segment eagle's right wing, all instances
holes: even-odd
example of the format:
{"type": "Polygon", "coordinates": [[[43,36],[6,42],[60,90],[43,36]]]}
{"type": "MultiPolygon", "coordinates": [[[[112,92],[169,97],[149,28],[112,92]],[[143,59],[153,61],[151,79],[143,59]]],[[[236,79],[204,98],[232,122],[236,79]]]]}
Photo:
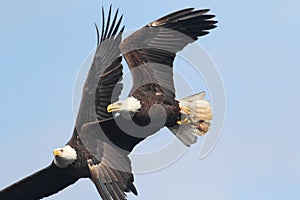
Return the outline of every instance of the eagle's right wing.
{"type": "Polygon", "coordinates": [[[133,80],[133,87],[132,92],[141,86],[149,83],[159,85],[163,92],[169,96],[175,98],[175,90],[173,80],[173,64],[176,54],[189,44],[195,41],[201,36],[208,34],[210,30],[216,27],[217,21],[213,20],[214,15],[207,14],[208,9],[200,10],[194,10],[194,8],[188,8],[172,13],[154,21],[133,33],[124,40],[120,46],[123,55],[130,68],[133,80]]]}
{"type": "Polygon", "coordinates": [[[125,192],[132,192],[137,195],[136,189],[133,183],[134,179],[132,172],[130,158],[129,160],[128,155],[138,143],[146,138],[139,138],[130,125],[129,121],[121,116],[118,117],[106,119],[101,121],[96,121],[93,123],[87,123],[82,126],[82,132],[88,132],[89,134],[82,135],[81,139],[82,141],[93,156],[93,158],[88,160],[88,164],[91,175],[91,178],[103,200],[123,200],[127,199],[125,192]]]}

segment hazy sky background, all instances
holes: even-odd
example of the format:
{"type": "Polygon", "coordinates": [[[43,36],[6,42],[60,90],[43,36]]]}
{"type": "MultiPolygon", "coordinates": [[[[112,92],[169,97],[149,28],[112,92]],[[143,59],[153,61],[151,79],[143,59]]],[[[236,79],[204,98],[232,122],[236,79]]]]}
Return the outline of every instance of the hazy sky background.
{"type": "MultiPolygon", "coordinates": [[[[74,122],[72,107],[73,88],[78,70],[89,52],[95,47],[96,37],[93,22],[100,24],[100,9],[102,5],[107,9],[110,2],[124,14],[124,22],[127,30],[141,27],[155,19],[173,11],[187,7],[210,8],[212,13],[216,14],[220,26],[208,36],[198,41],[213,59],[223,78],[227,99],[227,114],[223,133],[213,152],[205,160],[198,160],[198,155],[201,142],[195,145],[173,165],[155,172],[135,175],[135,184],[139,193],[138,197],[128,194],[129,199],[199,199],[222,200],[253,200],[300,199],[300,155],[298,122],[300,109],[299,76],[299,36],[300,2],[295,0],[279,1],[195,1],[191,0],[181,1],[123,1],[100,1],[96,0],[80,1],[39,1],[35,0],[19,1],[12,0],[0,2],[0,89],[1,93],[0,112],[0,150],[1,154],[0,177],[0,189],[50,164],[53,157],[52,153],[53,149],[64,145],[70,138],[74,122]]],[[[98,199],[99,197],[93,184],[88,180],[82,180],[48,199],[98,199]]],[[[163,132],[161,138],[171,138],[169,133],[163,132]]]]}

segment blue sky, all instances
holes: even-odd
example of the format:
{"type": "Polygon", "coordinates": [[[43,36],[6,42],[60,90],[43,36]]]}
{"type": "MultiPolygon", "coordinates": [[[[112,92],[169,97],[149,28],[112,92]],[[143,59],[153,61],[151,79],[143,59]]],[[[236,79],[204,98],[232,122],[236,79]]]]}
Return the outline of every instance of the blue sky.
{"type": "MultiPolygon", "coordinates": [[[[208,36],[203,38],[198,42],[208,53],[216,65],[224,81],[227,99],[226,108],[227,112],[225,124],[221,138],[212,153],[202,161],[197,158],[201,142],[195,145],[176,162],[168,167],[151,173],[139,174],[135,176],[135,184],[138,188],[139,196],[128,195],[129,199],[168,199],[257,200],[300,199],[300,173],[298,114],[300,110],[299,79],[299,40],[300,30],[298,21],[300,16],[298,9],[300,4],[297,0],[277,1],[261,1],[255,0],[250,2],[234,1],[227,2],[207,1],[194,1],[190,0],[178,2],[168,0],[143,2],[137,1],[69,1],[59,1],[43,2],[35,0],[21,1],[0,2],[0,25],[1,29],[0,46],[0,89],[1,93],[0,108],[1,112],[0,141],[1,162],[0,171],[0,189],[50,164],[54,148],[62,146],[68,141],[72,131],[74,122],[72,103],[74,83],[81,65],[91,50],[95,47],[96,37],[93,22],[100,22],[100,9],[102,5],[107,8],[111,3],[124,14],[124,22],[127,30],[138,28],[170,12],[187,7],[211,8],[211,12],[217,15],[220,26],[208,36]]],[[[48,199],[99,199],[94,185],[88,180],[83,180],[48,199]]],[[[150,138],[155,141],[161,138],[168,141],[168,134],[166,130],[157,138],[150,138]]],[[[205,89],[204,85],[195,90],[205,89]]]]}

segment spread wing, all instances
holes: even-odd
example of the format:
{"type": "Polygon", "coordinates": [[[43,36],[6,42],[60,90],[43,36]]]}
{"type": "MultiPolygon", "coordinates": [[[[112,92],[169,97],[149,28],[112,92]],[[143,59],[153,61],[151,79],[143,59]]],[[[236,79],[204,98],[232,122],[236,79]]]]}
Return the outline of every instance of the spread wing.
{"type": "Polygon", "coordinates": [[[50,166],[39,171],[34,174],[23,179],[0,191],[0,199],[10,199],[14,200],[31,199],[40,199],[54,194],[68,186],[76,182],[78,179],[65,172],[65,170],[57,167],[52,163],[50,166]]]}
{"type": "Polygon", "coordinates": [[[173,62],[177,52],[183,49],[187,45],[198,39],[198,37],[208,34],[208,31],[216,27],[216,21],[211,19],[215,17],[214,15],[206,14],[209,10],[194,10],[194,8],[189,8],[175,12],[152,22],[141,29],[135,32],[123,41],[120,47],[123,55],[130,68],[133,79],[133,91],[142,85],[149,83],[155,83],[161,86],[165,92],[175,97],[175,92],[173,80],[173,62]]]}
{"type": "MultiPolygon", "coordinates": [[[[77,120],[75,132],[79,137],[82,143],[92,156],[87,160],[91,178],[103,200],[111,200],[126,199],[125,192],[132,192],[138,194],[133,184],[133,176],[131,172],[131,164],[128,155],[136,144],[143,140],[129,135],[122,131],[111,114],[107,112],[107,106],[111,103],[117,101],[122,88],[120,81],[122,77],[121,53],[119,47],[121,40],[121,35],[124,28],[117,32],[123,17],[117,18],[118,12],[117,10],[112,20],[111,17],[111,7],[110,7],[105,28],[102,28],[101,35],[94,59],[93,63],[89,72],[87,78],[83,91],[83,95],[77,120]]],[[[104,23],[104,12],[102,8],[103,25],[104,23]]]]}
{"type": "Polygon", "coordinates": [[[137,195],[136,189],[133,183],[134,179],[131,170],[131,163],[128,155],[136,145],[145,138],[139,138],[134,135],[126,134],[129,133],[134,133],[134,131],[130,125],[129,121],[121,116],[100,121],[96,121],[93,123],[87,123],[82,126],[82,132],[87,132],[90,134],[84,134],[81,138],[83,143],[93,156],[93,159],[88,160],[89,169],[91,174],[91,178],[103,200],[122,200],[127,199],[125,192],[132,192],[137,195]],[[125,131],[121,129],[125,127],[125,131]]]}
{"type": "Polygon", "coordinates": [[[99,37],[99,31],[96,24],[96,28],[98,35],[98,40],[97,47],[91,67],[89,71],[84,85],[80,107],[78,113],[76,124],[77,130],[81,130],[81,126],[85,123],[92,122],[98,119],[99,120],[112,117],[112,114],[107,112],[106,107],[113,102],[117,101],[122,89],[122,84],[120,83],[122,76],[122,70],[123,68],[121,63],[122,59],[119,47],[121,41],[121,37],[124,27],[119,32],[119,28],[123,17],[118,17],[118,9],[113,18],[111,16],[111,6],[109,12],[108,19],[105,26],[104,10],[102,9],[103,27],[102,25],[101,37],[99,37]]]}

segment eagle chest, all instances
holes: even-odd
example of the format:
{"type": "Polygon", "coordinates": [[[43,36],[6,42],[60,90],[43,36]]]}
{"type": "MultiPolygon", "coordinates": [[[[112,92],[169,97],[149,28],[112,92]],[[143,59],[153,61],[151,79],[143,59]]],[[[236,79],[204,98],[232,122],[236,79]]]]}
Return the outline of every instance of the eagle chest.
{"type": "Polygon", "coordinates": [[[141,104],[141,109],[135,115],[133,119],[138,125],[144,126],[148,125],[151,121],[151,118],[162,122],[163,119],[166,122],[160,126],[174,126],[177,122],[179,118],[180,120],[179,106],[177,101],[173,99],[167,99],[164,94],[150,93],[149,93],[141,95],[135,97],[140,100],[141,104]]]}

